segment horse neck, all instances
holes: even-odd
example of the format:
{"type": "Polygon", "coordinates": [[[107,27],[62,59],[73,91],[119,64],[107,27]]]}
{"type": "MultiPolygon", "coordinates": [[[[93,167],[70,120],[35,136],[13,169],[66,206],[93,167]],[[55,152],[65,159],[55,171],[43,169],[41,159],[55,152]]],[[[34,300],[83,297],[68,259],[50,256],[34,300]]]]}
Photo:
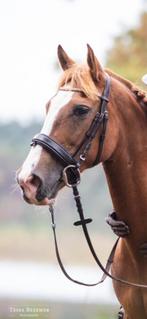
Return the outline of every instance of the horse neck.
{"type": "MultiPolygon", "coordinates": [[[[147,158],[147,121],[145,112],[141,108],[141,107],[136,101],[131,92],[126,87],[125,91],[124,85],[120,85],[118,91],[122,89],[121,93],[116,90],[113,90],[113,106],[118,117],[119,132],[119,136],[117,146],[112,158],[103,164],[107,179],[114,207],[117,212],[119,218],[127,222],[131,229],[131,239],[142,242],[146,238],[147,220],[147,164],[146,166],[147,158]]],[[[116,83],[112,82],[112,90],[115,85],[116,83]]]]}

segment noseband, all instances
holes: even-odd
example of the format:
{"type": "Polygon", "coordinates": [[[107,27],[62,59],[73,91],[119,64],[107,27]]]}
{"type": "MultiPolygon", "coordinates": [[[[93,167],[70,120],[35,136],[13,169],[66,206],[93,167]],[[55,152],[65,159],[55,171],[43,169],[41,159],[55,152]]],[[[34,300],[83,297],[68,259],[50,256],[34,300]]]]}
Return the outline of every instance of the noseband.
{"type": "MultiPolygon", "coordinates": [[[[32,140],[31,146],[39,145],[41,146],[58,161],[63,165],[62,179],[67,186],[72,188],[75,201],[80,220],[77,221],[73,224],[76,226],[81,226],[87,242],[89,248],[91,252],[93,257],[97,264],[103,272],[101,280],[95,283],[89,284],[73,279],[66,271],[65,267],[63,265],[60,255],[57,242],[56,229],[54,214],[54,209],[52,205],[49,206],[49,210],[51,214],[52,226],[54,238],[55,248],[57,259],[59,263],[61,269],[66,277],[71,281],[78,284],[86,286],[95,286],[104,281],[107,276],[112,279],[118,282],[131,286],[143,288],[147,288],[147,286],[131,282],[115,277],[109,273],[110,267],[113,261],[113,259],[119,238],[116,242],[113,247],[107,262],[106,267],[102,265],[95,251],[91,241],[87,227],[87,224],[93,220],[90,218],[85,218],[79,193],[77,186],[80,181],[80,169],[81,163],[85,161],[87,154],[90,149],[92,142],[96,135],[99,129],[102,128],[99,137],[99,146],[96,158],[93,164],[93,166],[100,162],[101,157],[103,148],[108,118],[108,114],[107,105],[109,101],[110,89],[110,85],[111,81],[109,76],[106,73],[105,87],[102,96],[99,96],[101,101],[100,104],[100,111],[96,113],[96,114],[81,144],[73,155],[72,155],[61,145],[46,135],[41,133],[34,137],[32,140]]],[[[75,91],[82,92],[78,88],[73,90],[75,91]]],[[[59,90],[67,90],[62,88],[59,90]]]]}

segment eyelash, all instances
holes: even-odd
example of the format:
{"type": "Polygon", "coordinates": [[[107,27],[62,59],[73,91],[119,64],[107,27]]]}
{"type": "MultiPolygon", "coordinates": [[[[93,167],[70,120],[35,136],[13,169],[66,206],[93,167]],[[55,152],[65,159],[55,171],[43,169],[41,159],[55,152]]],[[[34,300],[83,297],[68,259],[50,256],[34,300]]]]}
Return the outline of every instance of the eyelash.
{"type": "Polygon", "coordinates": [[[87,114],[90,110],[88,106],[84,105],[76,105],[73,110],[73,114],[76,116],[83,116],[87,114]]]}

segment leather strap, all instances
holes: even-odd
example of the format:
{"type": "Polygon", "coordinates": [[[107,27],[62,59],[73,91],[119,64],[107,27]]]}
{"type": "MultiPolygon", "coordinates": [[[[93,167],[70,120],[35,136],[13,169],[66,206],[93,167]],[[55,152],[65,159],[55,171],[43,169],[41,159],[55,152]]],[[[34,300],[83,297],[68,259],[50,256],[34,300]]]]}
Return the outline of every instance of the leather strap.
{"type": "Polygon", "coordinates": [[[71,156],[69,152],[67,152],[65,148],[61,145],[57,143],[57,142],[46,135],[41,133],[40,133],[32,139],[32,141],[31,146],[36,144],[40,145],[50,153],[54,156],[55,156],[57,160],[61,160],[60,161],[64,167],[68,166],[69,165],[73,165],[77,167],[77,161],[71,156]]]}
{"type": "Polygon", "coordinates": [[[82,282],[76,279],[73,279],[67,272],[63,264],[61,259],[59,250],[58,245],[56,233],[56,227],[54,215],[54,211],[53,206],[50,206],[49,209],[50,213],[51,213],[52,227],[54,239],[55,249],[56,256],[60,267],[63,273],[67,279],[77,284],[89,287],[95,286],[103,282],[106,278],[111,266],[115,252],[117,246],[118,240],[116,242],[113,247],[105,267],[104,269],[103,267],[104,271],[104,272],[101,278],[98,282],[92,283],[91,284],[89,283],[82,282]]]}
{"type": "Polygon", "coordinates": [[[99,139],[99,146],[96,158],[92,166],[93,166],[99,163],[101,156],[103,148],[104,141],[106,132],[106,128],[108,119],[108,116],[107,105],[109,101],[110,89],[111,82],[111,78],[106,74],[106,80],[105,87],[103,93],[103,95],[98,97],[101,99],[100,110],[100,111],[96,113],[95,117],[91,124],[89,129],[88,130],[85,135],[85,137],[81,144],[79,146],[77,150],[74,154],[73,157],[77,156],[77,155],[81,149],[84,149],[81,155],[80,154],[80,158],[83,158],[85,161],[85,158],[91,146],[92,141],[96,135],[100,127],[102,126],[102,128],[99,139]]]}
{"type": "Polygon", "coordinates": [[[89,248],[96,263],[103,272],[102,278],[97,282],[96,283],[88,284],[77,280],[72,278],[67,272],[62,262],[60,255],[57,241],[56,230],[56,226],[54,216],[54,210],[52,205],[49,206],[49,210],[51,214],[52,226],[54,238],[56,256],[60,267],[64,275],[71,281],[77,284],[87,286],[95,286],[103,282],[108,277],[122,284],[124,284],[133,287],[143,288],[147,288],[147,285],[140,284],[131,282],[114,276],[109,273],[111,265],[112,264],[116,249],[118,242],[120,238],[118,238],[113,247],[110,254],[107,262],[106,267],[103,266],[98,257],[95,251],[88,232],[86,219],[85,219],[81,201],[80,198],[79,192],[77,188],[77,186],[73,186],[73,193],[80,219],[80,224],[78,220],[78,222],[80,226],[81,226],[87,242],[89,248]]]}
{"type": "Polygon", "coordinates": [[[93,164],[93,166],[97,165],[100,162],[103,148],[106,132],[108,117],[107,105],[109,101],[110,91],[111,79],[106,73],[106,83],[104,91],[102,96],[100,97],[102,101],[101,106],[100,113],[103,114],[104,114],[102,124],[102,128],[101,133],[99,139],[99,146],[97,155],[95,160],[93,164]]]}
{"type": "Polygon", "coordinates": [[[84,223],[85,218],[79,193],[77,186],[73,186],[73,193],[79,215],[81,222],[81,226],[86,239],[87,243],[92,254],[97,264],[103,272],[103,276],[104,280],[100,281],[99,283],[105,280],[106,277],[108,277],[116,281],[129,286],[141,288],[147,288],[147,285],[140,284],[128,281],[114,276],[109,273],[110,266],[111,266],[117,245],[120,238],[118,238],[113,247],[108,260],[107,264],[105,268],[104,267],[100,261],[95,251],[89,235],[86,223],[84,223]]]}

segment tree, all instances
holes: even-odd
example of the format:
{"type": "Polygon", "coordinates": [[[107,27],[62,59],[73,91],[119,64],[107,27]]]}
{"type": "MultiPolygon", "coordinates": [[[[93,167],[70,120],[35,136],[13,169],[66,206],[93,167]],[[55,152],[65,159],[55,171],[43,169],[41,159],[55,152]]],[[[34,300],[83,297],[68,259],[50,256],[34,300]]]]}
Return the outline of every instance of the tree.
{"type": "Polygon", "coordinates": [[[147,12],[142,12],[139,23],[137,27],[129,30],[116,37],[114,41],[113,47],[108,51],[106,65],[110,68],[115,72],[129,79],[134,82],[141,84],[141,81],[139,82],[143,74],[147,73],[147,12]]]}

